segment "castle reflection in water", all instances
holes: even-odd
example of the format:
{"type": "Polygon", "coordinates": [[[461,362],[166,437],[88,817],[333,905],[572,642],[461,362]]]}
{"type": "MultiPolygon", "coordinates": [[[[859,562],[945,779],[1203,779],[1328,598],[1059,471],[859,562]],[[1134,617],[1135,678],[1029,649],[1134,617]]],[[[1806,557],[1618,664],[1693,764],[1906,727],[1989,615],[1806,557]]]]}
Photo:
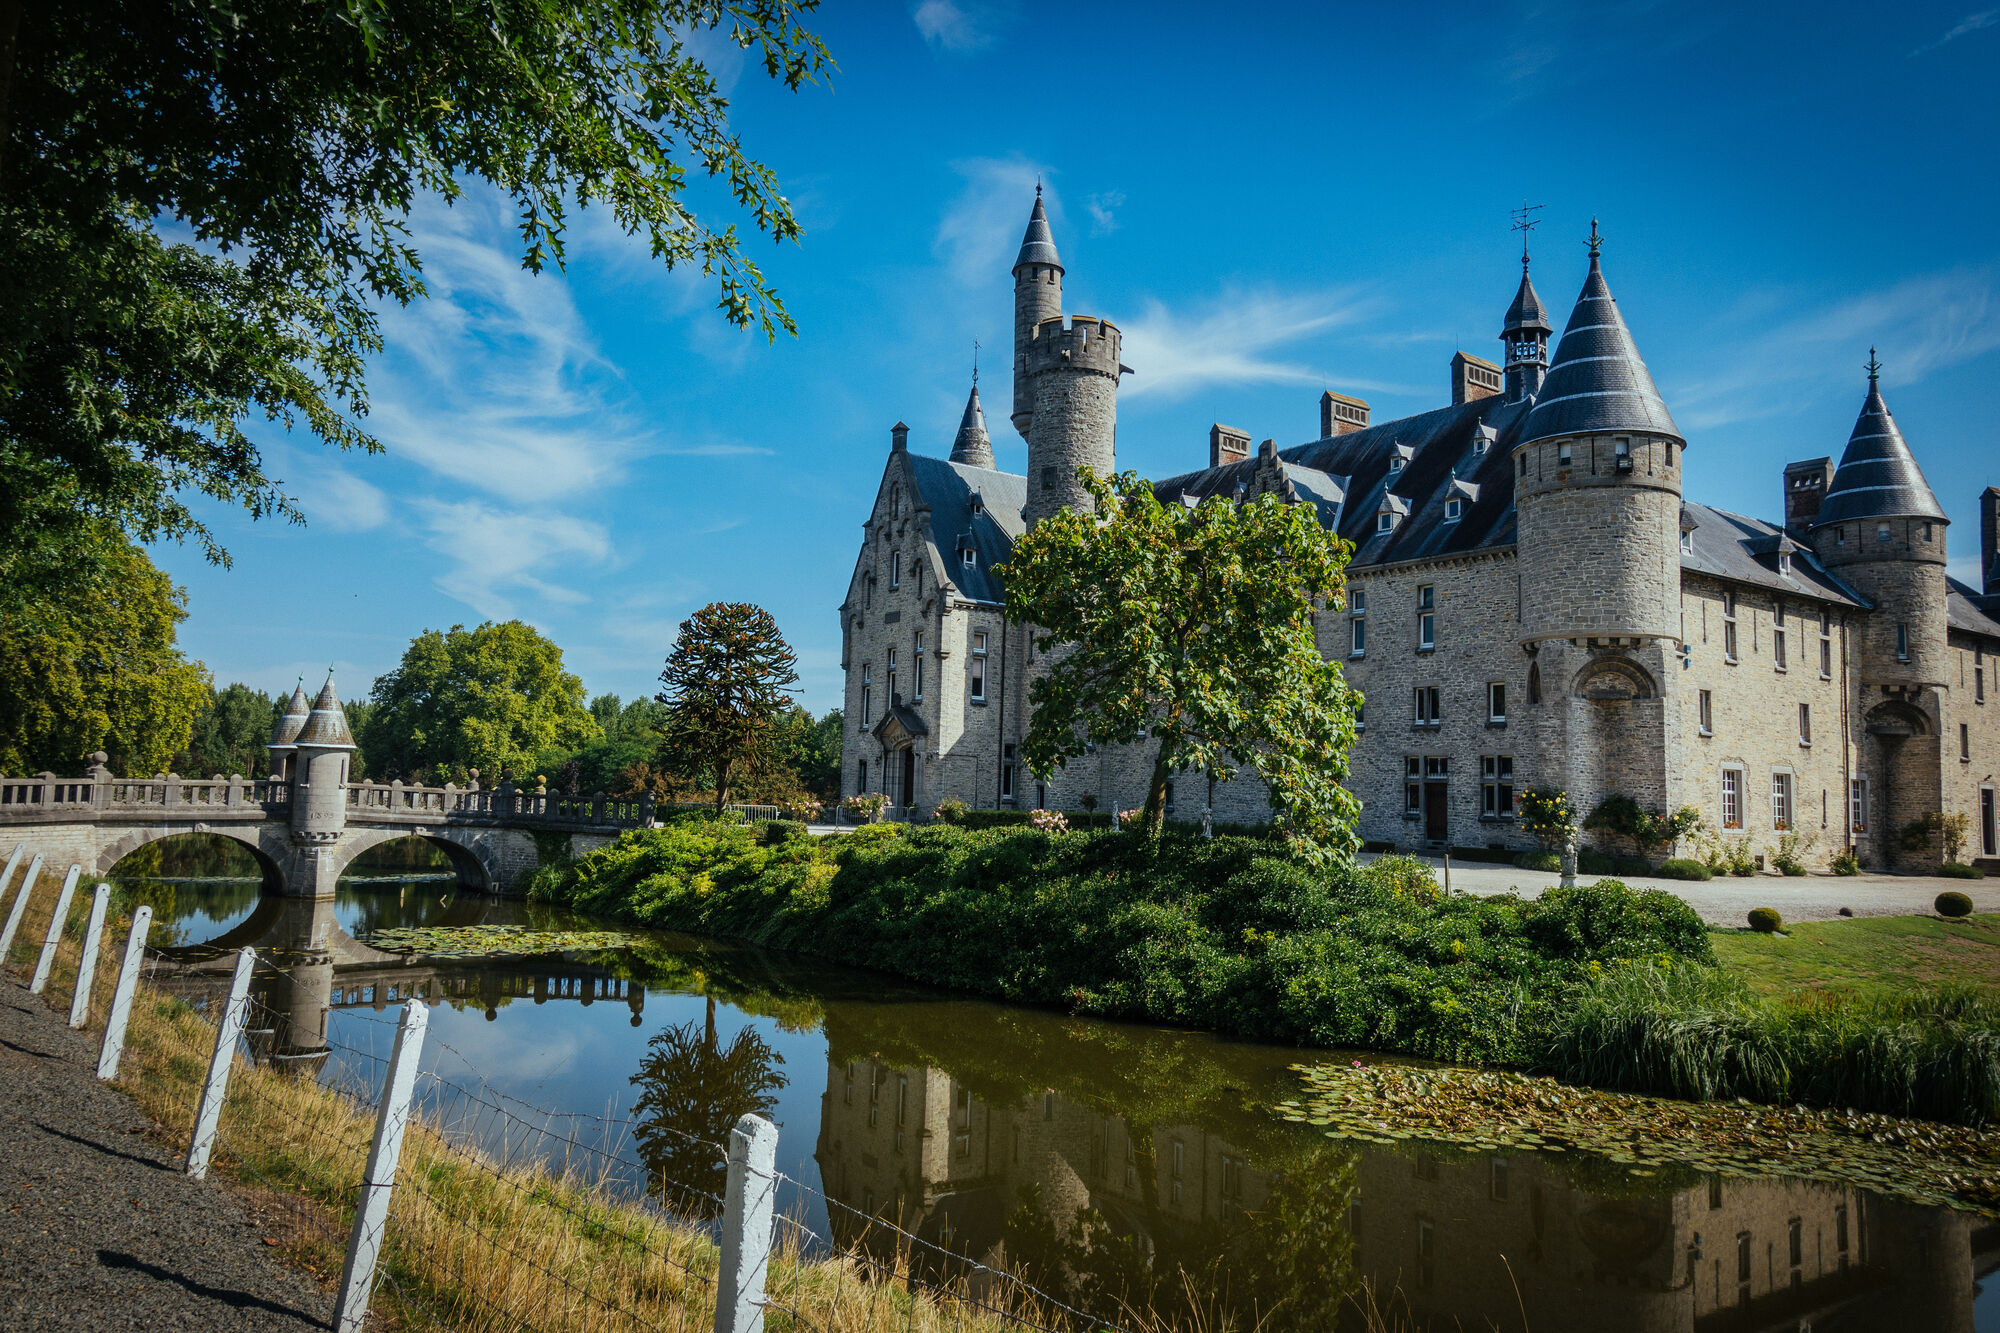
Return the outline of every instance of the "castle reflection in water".
{"type": "MultiPolygon", "coordinates": [[[[970,1005],[834,1000],[824,1002],[829,1061],[814,1150],[836,1244],[881,1252],[898,1248],[889,1221],[943,1251],[1020,1272],[1060,1298],[1110,1318],[1126,1304],[1186,1309],[1191,1285],[1214,1316],[1275,1330],[1348,1324],[1364,1288],[1405,1309],[1413,1327],[1576,1330],[1974,1333],[1976,1279],[2000,1266],[2000,1224],[1845,1186],[1786,1178],[1748,1179],[1663,1170],[1655,1179],[1573,1154],[1431,1152],[1331,1140],[1243,1108],[1257,1099],[1236,1085],[1186,1091],[1208,1068],[1179,1048],[1121,1036],[1098,1054],[1058,1017],[970,1005]],[[952,1070],[913,1053],[950,1050],[952,1070]]],[[[389,1009],[411,995],[496,1016],[509,1002],[559,1000],[624,1008],[639,1026],[647,988],[624,972],[548,959],[419,966],[355,945],[326,909],[278,903],[199,951],[166,950],[154,984],[214,1001],[227,986],[216,951],[254,942],[280,964],[257,972],[256,1056],[310,1072],[327,1063],[329,1012],[345,1008],[389,1009]]]]}

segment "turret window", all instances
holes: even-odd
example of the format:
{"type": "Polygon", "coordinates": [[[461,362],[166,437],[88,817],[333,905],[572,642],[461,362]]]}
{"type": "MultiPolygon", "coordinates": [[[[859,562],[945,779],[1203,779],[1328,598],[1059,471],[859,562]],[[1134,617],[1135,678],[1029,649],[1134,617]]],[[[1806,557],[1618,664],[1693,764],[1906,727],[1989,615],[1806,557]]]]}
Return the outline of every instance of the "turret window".
{"type": "Polygon", "coordinates": [[[1558,445],[1557,456],[1558,467],[1565,468],[1571,467],[1573,462],[1572,453],[1572,446],[1566,442],[1558,445]]]}
{"type": "Polygon", "coordinates": [[[1922,540],[1926,543],[1932,542],[1933,532],[1933,524],[1929,522],[1923,523],[1922,534],[1922,540]]]}
{"type": "Polygon", "coordinates": [[[1906,624],[1897,624],[1895,637],[1897,661],[1908,662],[1910,658],[1908,628],[1906,624]]]}
{"type": "Polygon", "coordinates": [[[1891,539],[1891,529],[1889,524],[1885,523],[1881,523],[1877,525],[1877,540],[1881,543],[1888,543],[1891,539]]]}

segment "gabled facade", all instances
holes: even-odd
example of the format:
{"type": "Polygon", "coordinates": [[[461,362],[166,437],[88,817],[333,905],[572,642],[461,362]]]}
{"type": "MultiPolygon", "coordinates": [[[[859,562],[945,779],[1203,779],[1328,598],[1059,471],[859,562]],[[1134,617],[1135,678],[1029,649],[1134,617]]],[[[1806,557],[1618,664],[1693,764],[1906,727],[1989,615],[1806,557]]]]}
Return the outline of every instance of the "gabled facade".
{"type": "MultiPolygon", "coordinates": [[[[1905,851],[1898,834],[1911,821],[1939,811],[1970,816],[1969,858],[1996,856],[1995,770],[2000,770],[2000,488],[1982,493],[1978,590],[1945,576],[1945,516],[1883,400],[1873,364],[1860,418],[1837,466],[1824,457],[1786,466],[1782,524],[1725,513],[1684,498],[1689,447],[1652,378],[1606,278],[1594,223],[1587,273],[1559,343],[1524,261],[1520,285],[1502,321],[1502,360],[1453,357],[1450,405],[1391,422],[1372,422],[1366,402],[1329,391],[1320,398],[1320,437],[1284,450],[1221,424],[1210,431],[1208,467],[1155,483],[1162,499],[1188,504],[1271,493],[1304,505],[1354,547],[1347,604],[1319,617],[1318,642],[1366,698],[1349,781],[1363,801],[1363,840],[1393,847],[1525,847],[1516,819],[1520,792],[1537,783],[1564,788],[1584,810],[1614,792],[1664,810],[1692,804],[1712,826],[1767,853],[1786,832],[1804,836],[1818,857],[1852,844],[1874,866],[1935,865],[1937,850],[1905,851]]],[[[1128,807],[1141,803],[1151,762],[1141,750],[1093,753],[1043,783],[1014,760],[1033,661],[990,572],[1028,523],[1085,498],[1069,479],[1079,464],[1112,471],[1119,337],[1109,321],[1061,315],[1062,266],[1038,197],[1017,263],[1014,423],[1030,444],[1026,478],[995,472],[975,387],[949,463],[912,456],[899,426],[843,614],[849,732],[844,792],[880,790],[919,815],[951,795],[977,806],[1128,807]],[[922,564],[929,585],[901,584],[897,560],[922,564]],[[927,680],[918,698],[909,654],[922,651],[927,680]]],[[[1268,818],[1262,785],[1249,773],[1225,785],[1176,774],[1177,817],[1268,818]]]]}

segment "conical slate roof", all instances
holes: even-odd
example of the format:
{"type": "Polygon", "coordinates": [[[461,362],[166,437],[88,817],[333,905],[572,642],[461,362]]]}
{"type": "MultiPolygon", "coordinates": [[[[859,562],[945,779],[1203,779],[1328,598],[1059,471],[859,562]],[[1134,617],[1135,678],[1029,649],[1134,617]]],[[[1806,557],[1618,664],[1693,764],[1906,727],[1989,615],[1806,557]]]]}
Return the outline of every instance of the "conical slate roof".
{"type": "Polygon", "coordinates": [[[1554,332],[1548,310],[1533,287],[1529,274],[1527,263],[1524,259],[1522,279],[1514,301],[1508,309],[1503,327],[1503,337],[1517,331],[1538,330],[1546,334],[1554,332]]]}
{"type": "Polygon", "coordinates": [[[1593,239],[1589,272],[1531,412],[1522,427],[1521,442],[1592,432],[1615,431],[1651,432],[1683,440],[1641,357],[1605,281],[1593,239]]]}
{"type": "Polygon", "coordinates": [[[315,746],[328,749],[355,748],[351,731],[335,691],[332,674],[330,673],[295,743],[301,747],[315,746]]]}
{"type": "Polygon", "coordinates": [[[1888,517],[1913,517],[1946,522],[1943,512],[1881,396],[1875,373],[1871,373],[1867,396],[1823,502],[1812,524],[1816,528],[1832,523],[1888,517]]]}
{"type": "Polygon", "coordinates": [[[1023,265],[1033,264],[1052,265],[1061,270],[1062,265],[1055,246],[1038,185],[1037,195],[1014,268],[1016,272],[1023,265]]]}
{"type": "Polygon", "coordinates": [[[293,745],[307,722],[309,714],[309,706],[301,683],[296,686],[285,713],[276,724],[267,748],[283,747],[293,745]]]}
{"type": "Polygon", "coordinates": [[[949,458],[951,462],[991,469],[995,467],[994,456],[984,417],[975,380],[949,458]]]}

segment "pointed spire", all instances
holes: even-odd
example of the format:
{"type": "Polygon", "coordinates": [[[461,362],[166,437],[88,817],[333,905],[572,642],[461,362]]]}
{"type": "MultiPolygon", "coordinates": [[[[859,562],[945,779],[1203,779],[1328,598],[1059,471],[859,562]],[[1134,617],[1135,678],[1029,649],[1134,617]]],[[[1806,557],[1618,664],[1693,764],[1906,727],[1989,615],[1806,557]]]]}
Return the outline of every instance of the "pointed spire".
{"type": "Polygon", "coordinates": [[[1832,523],[1892,517],[1912,517],[1939,522],[1948,521],[1879,392],[1880,364],[1871,347],[1867,396],[1813,525],[1814,530],[1832,523]]]}
{"type": "Polygon", "coordinates": [[[1600,260],[1601,239],[1593,218],[1589,271],[1533,408],[1522,428],[1521,442],[1599,431],[1644,431],[1684,440],[1659,394],[1603,276],[1600,260]]]}
{"type": "Polygon", "coordinates": [[[1053,266],[1060,271],[1063,267],[1054,242],[1041,196],[1041,188],[1038,183],[1036,198],[1014,269],[1016,275],[1025,264],[1053,266]]]}
{"type": "Polygon", "coordinates": [[[275,726],[267,748],[289,747],[294,744],[308,719],[310,707],[300,678],[284,713],[275,726]]]}
{"type": "Polygon", "coordinates": [[[316,746],[329,749],[355,749],[351,731],[335,689],[331,667],[328,676],[296,741],[300,747],[316,746]]]}
{"type": "Polygon", "coordinates": [[[979,395],[975,373],[975,378],[949,458],[951,462],[993,470],[996,465],[979,395]]]}

